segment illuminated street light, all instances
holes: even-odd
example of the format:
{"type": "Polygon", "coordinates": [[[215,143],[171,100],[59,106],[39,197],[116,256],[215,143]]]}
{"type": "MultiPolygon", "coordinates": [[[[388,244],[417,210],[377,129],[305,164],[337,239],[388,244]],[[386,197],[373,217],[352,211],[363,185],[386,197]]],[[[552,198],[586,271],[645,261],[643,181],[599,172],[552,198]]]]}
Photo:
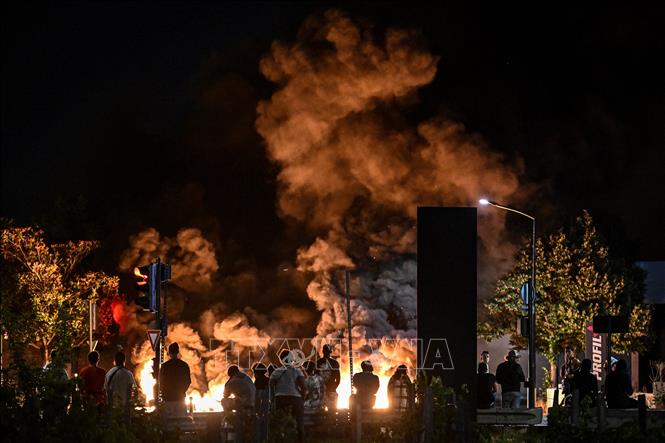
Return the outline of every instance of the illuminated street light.
{"type": "Polygon", "coordinates": [[[536,367],[535,359],[536,355],[535,338],[535,309],[536,287],[536,276],[535,272],[536,266],[536,220],[533,216],[517,210],[491,201],[485,198],[481,198],[478,202],[482,205],[489,205],[511,212],[515,213],[530,219],[532,222],[532,240],[531,244],[532,248],[531,271],[531,292],[528,296],[527,305],[528,305],[529,329],[528,345],[529,351],[529,364],[528,372],[529,376],[528,385],[528,408],[535,408],[536,367]]]}

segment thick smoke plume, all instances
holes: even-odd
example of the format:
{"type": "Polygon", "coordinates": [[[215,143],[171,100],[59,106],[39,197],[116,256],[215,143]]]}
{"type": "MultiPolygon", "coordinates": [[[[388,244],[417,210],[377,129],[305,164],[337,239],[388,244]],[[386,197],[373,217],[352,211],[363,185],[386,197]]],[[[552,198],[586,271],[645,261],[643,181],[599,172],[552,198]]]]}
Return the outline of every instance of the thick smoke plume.
{"type": "MultiPolygon", "coordinates": [[[[278,208],[281,216],[297,220],[317,236],[316,240],[298,251],[298,268],[314,273],[307,292],[322,314],[317,330],[320,337],[341,337],[346,324],[346,311],[338,268],[354,268],[352,286],[353,335],[360,345],[367,338],[415,338],[416,313],[415,214],[418,205],[474,206],[479,196],[487,194],[500,201],[510,201],[518,185],[518,168],[505,165],[500,155],[490,151],[479,137],[467,133],[461,124],[437,117],[412,126],[403,115],[404,108],[414,102],[418,89],[430,83],[436,74],[438,58],[429,52],[416,32],[402,29],[388,29],[381,33],[339,11],[332,10],[305,21],[295,43],[276,42],[260,64],[261,73],[279,86],[272,98],[258,105],[257,131],[264,137],[269,157],[280,166],[278,208]]],[[[483,250],[496,252],[503,229],[503,217],[495,214],[480,224],[483,250]]],[[[391,348],[380,354],[394,363],[413,359],[413,352],[400,353],[391,348]]]]}
{"type": "Polygon", "coordinates": [[[219,268],[213,244],[203,236],[200,230],[195,228],[183,228],[179,230],[175,238],[163,237],[155,228],[150,228],[130,237],[130,247],[123,253],[119,265],[119,271],[128,272],[136,266],[142,266],[157,258],[165,260],[167,256],[171,258],[171,264],[173,283],[189,292],[198,293],[204,293],[212,288],[213,278],[219,268]]]}

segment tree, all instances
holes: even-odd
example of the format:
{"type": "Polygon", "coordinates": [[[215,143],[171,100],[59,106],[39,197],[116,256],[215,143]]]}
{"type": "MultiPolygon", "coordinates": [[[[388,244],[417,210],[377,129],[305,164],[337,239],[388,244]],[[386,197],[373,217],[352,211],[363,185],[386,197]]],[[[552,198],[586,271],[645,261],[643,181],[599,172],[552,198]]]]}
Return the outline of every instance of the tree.
{"type": "MultiPolygon", "coordinates": [[[[2,259],[2,282],[0,288],[2,299],[0,305],[3,327],[8,330],[11,342],[19,346],[28,345],[40,350],[45,361],[48,357],[50,350],[56,347],[62,349],[79,346],[84,343],[88,336],[89,302],[117,297],[118,278],[101,272],[76,272],[83,259],[100,246],[96,241],[82,241],[48,244],[42,230],[29,227],[14,227],[10,226],[2,228],[0,248],[2,259]]],[[[110,316],[102,314],[98,316],[108,323],[110,316]]],[[[99,325],[102,329],[109,325],[99,325]]]]}
{"type": "MultiPolygon", "coordinates": [[[[613,347],[617,352],[640,351],[645,349],[651,317],[651,308],[642,303],[645,289],[643,272],[635,266],[627,266],[621,261],[612,258],[589,213],[584,211],[569,231],[559,230],[543,240],[539,238],[536,245],[537,300],[536,305],[536,347],[550,362],[552,369],[557,355],[567,349],[579,352],[584,351],[585,327],[596,315],[630,315],[630,333],[613,335],[613,347]]],[[[506,334],[511,334],[511,344],[524,350],[528,340],[516,334],[516,325],[521,313],[520,287],[530,279],[531,263],[530,259],[531,249],[526,246],[518,252],[515,267],[497,282],[494,297],[484,304],[488,314],[487,321],[480,324],[479,331],[483,338],[490,340],[506,334]]]]}

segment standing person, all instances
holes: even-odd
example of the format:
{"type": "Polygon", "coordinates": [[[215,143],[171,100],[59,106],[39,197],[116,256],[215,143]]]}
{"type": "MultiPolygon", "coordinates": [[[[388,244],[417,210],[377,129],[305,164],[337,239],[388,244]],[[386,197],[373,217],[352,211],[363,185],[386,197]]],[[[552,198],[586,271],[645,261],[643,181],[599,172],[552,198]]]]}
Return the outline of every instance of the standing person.
{"type": "Polygon", "coordinates": [[[107,403],[113,408],[119,408],[122,412],[123,420],[128,424],[130,415],[130,404],[132,396],[132,390],[135,385],[135,381],[132,373],[124,365],[126,357],[122,351],[118,351],[115,356],[115,366],[108,371],[105,378],[104,387],[106,394],[107,403]]]}
{"type": "Polygon", "coordinates": [[[304,441],[304,415],[303,394],[305,390],[304,382],[305,378],[301,370],[293,366],[291,362],[291,353],[287,350],[283,350],[279,356],[283,366],[275,369],[270,378],[270,385],[274,392],[276,409],[281,411],[290,412],[296,421],[297,426],[298,438],[301,443],[304,441]]]}
{"type": "Polygon", "coordinates": [[[489,367],[487,363],[482,362],[478,364],[477,383],[477,409],[486,409],[493,408],[495,404],[496,378],[493,374],[489,373],[489,367]]]}
{"type": "Polygon", "coordinates": [[[267,369],[265,365],[261,363],[257,363],[253,368],[253,372],[255,377],[254,385],[256,390],[255,401],[255,410],[257,418],[257,427],[256,425],[258,441],[262,443],[266,441],[267,437],[269,410],[269,378],[267,375],[267,369]]]}
{"type": "Polygon", "coordinates": [[[319,374],[322,378],[325,386],[325,401],[324,405],[328,407],[329,410],[335,410],[337,402],[337,394],[336,390],[340,383],[341,376],[340,371],[340,366],[338,362],[335,358],[331,357],[332,349],[330,345],[327,344],[322,347],[322,357],[317,360],[316,364],[316,368],[319,374]]]}
{"type": "Polygon", "coordinates": [[[90,365],[82,369],[79,375],[83,382],[83,393],[85,401],[92,401],[96,404],[98,408],[101,408],[105,402],[105,398],[104,387],[106,372],[103,368],[97,366],[100,357],[98,351],[92,351],[86,356],[90,365]]]}
{"type": "Polygon", "coordinates": [[[612,371],[606,376],[605,383],[605,392],[608,408],[616,408],[620,409],[635,408],[638,406],[638,400],[631,398],[633,391],[630,378],[627,372],[627,363],[623,358],[616,362],[612,371]]]}
{"type": "Polygon", "coordinates": [[[496,378],[497,382],[502,386],[502,408],[519,408],[521,405],[521,383],[525,382],[525,377],[522,368],[517,362],[519,355],[516,351],[510,350],[506,357],[506,361],[502,363],[497,367],[496,378]]]}
{"type": "Polygon", "coordinates": [[[480,363],[485,363],[487,366],[489,372],[490,355],[489,351],[485,350],[483,350],[480,355],[480,363]]]}
{"type": "Polygon", "coordinates": [[[43,369],[47,376],[53,380],[62,383],[67,383],[69,380],[69,376],[66,370],[59,359],[60,355],[54,350],[52,350],[49,355],[49,361],[44,365],[43,369]]]}
{"type": "Polygon", "coordinates": [[[325,394],[325,385],[322,377],[318,373],[315,362],[308,361],[304,364],[307,377],[305,383],[306,392],[305,396],[304,405],[305,410],[310,411],[319,411],[324,406],[325,394]]]}
{"type": "Polygon", "coordinates": [[[66,415],[71,393],[69,383],[69,376],[62,364],[62,355],[54,350],[50,352],[49,360],[43,367],[44,374],[50,388],[44,392],[42,404],[43,409],[42,411],[45,421],[57,420],[66,415]]]}
{"type": "Polygon", "coordinates": [[[580,365],[580,362],[577,358],[574,351],[568,348],[564,354],[564,363],[560,371],[560,375],[562,380],[563,386],[563,391],[564,395],[572,394],[572,388],[573,380],[574,376],[580,365]]]}
{"type": "Polygon", "coordinates": [[[235,434],[235,442],[242,443],[245,439],[245,435],[251,427],[252,418],[254,413],[254,408],[256,393],[256,388],[249,376],[239,370],[238,366],[233,365],[228,368],[227,373],[230,379],[226,382],[224,390],[224,410],[232,409],[236,412],[233,415],[233,426],[235,434]],[[233,402],[228,401],[233,394],[233,402]]]}
{"type": "Polygon", "coordinates": [[[413,384],[410,379],[407,372],[407,367],[404,365],[399,365],[389,380],[388,385],[389,408],[396,412],[405,412],[410,410],[413,408],[415,398],[413,384]]]}
{"type": "Polygon", "coordinates": [[[369,360],[366,360],[361,363],[362,372],[354,374],[353,379],[353,383],[356,390],[354,397],[362,409],[372,409],[376,400],[376,394],[380,385],[379,378],[373,372],[373,366],[369,360]]]}
{"type": "Polygon", "coordinates": [[[594,408],[597,404],[598,385],[596,375],[591,374],[592,362],[590,359],[583,359],[580,365],[580,369],[575,374],[572,381],[573,390],[575,389],[579,390],[580,403],[586,398],[589,398],[591,402],[590,406],[594,408]]]}
{"type": "Polygon", "coordinates": [[[168,415],[184,415],[186,412],[186,406],[185,399],[187,390],[191,383],[191,379],[189,366],[179,358],[179,344],[175,342],[169,345],[168,350],[169,360],[162,364],[159,373],[159,384],[165,409],[168,415]]]}

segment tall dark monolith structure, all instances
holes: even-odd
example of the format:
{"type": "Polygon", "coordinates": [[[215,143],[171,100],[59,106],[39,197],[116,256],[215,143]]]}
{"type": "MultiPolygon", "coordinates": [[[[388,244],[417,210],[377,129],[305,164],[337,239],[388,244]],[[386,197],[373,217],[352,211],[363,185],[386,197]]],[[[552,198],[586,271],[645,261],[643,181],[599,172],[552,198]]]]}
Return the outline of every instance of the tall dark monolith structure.
{"type": "Polygon", "coordinates": [[[468,408],[475,411],[477,361],[476,350],[477,322],[477,208],[419,207],[417,212],[418,258],[417,288],[418,336],[421,340],[418,359],[419,365],[429,375],[440,375],[445,385],[452,387],[460,394],[463,384],[469,388],[468,408]]]}

